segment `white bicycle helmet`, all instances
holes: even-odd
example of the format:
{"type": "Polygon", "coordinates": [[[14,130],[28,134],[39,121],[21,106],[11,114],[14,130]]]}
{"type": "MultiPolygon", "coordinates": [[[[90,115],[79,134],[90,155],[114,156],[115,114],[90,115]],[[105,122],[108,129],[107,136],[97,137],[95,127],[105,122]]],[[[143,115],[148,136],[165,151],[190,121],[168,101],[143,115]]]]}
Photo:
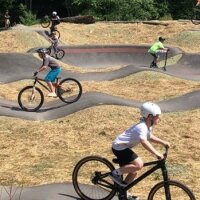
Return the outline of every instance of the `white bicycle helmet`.
{"type": "Polygon", "coordinates": [[[141,107],[140,109],[142,117],[147,118],[150,114],[154,116],[159,115],[161,114],[161,110],[159,106],[151,102],[145,102],[141,107]]]}
{"type": "Polygon", "coordinates": [[[56,16],[57,14],[56,10],[55,12],[54,10],[52,13],[53,16],[56,16]]]}

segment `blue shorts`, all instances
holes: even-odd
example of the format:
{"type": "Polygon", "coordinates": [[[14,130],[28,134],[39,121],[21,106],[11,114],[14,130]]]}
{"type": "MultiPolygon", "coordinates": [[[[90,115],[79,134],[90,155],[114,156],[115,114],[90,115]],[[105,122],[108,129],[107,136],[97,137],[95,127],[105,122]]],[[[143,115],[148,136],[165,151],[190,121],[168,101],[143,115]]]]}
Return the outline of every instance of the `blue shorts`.
{"type": "Polygon", "coordinates": [[[44,79],[45,81],[50,82],[55,82],[55,80],[58,75],[62,70],[61,67],[59,67],[54,69],[53,69],[48,73],[44,79]]]}

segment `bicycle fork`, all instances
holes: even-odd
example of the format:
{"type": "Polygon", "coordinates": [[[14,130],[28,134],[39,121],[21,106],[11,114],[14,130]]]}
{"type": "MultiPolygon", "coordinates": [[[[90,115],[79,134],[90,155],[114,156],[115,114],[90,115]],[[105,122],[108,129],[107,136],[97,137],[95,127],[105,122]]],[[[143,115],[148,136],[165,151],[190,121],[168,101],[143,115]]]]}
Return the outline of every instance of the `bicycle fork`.
{"type": "Polygon", "coordinates": [[[162,169],[162,173],[164,182],[164,186],[165,192],[166,200],[171,200],[171,195],[170,191],[169,182],[168,183],[169,180],[168,173],[167,169],[165,165],[164,165],[160,168],[162,169]]]}
{"type": "Polygon", "coordinates": [[[127,200],[127,192],[123,187],[117,186],[118,188],[118,199],[121,200],[127,200]]]}
{"type": "Polygon", "coordinates": [[[29,98],[30,101],[33,101],[35,98],[35,89],[36,79],[33,84],[32,93],[31,91],[31,96],[29,98]]]}

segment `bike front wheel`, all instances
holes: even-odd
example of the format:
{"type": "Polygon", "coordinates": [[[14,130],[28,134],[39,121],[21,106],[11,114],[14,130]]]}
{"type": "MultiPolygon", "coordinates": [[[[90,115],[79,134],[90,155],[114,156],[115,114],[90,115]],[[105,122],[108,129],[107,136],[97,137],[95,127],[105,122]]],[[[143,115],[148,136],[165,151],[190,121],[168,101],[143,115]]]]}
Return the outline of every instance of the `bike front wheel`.
{"type": "Polygon", "coordinates": [[[60,48],[56,54],[56,58],[58,59],[62,59],[64,57],[65,53],[65,51],[61,49],[60,48]]]}
{"type": "Polygon", "coordinates": [[[21,110],[32,112],[39,110],[42,105],[44,101],[44,96],[42,92],[39,88],[31,86],[26,86],[28,87],[23,88],[20,92],[18,96],[18,100],[19,106],[23,109],[21,110]]]}
{"type": "Polygon", "coordinates": [[[40,23],[43,28],[46,28],[50,26],[51,22],[50,18],[47,16],[46,16],[40,20],[40,23]]]}
{"type": "Polygon", "coordinates": [[[188,187],[181,183],[177,181],[169,180],[167,184],[163,182],[161,182],[155,185],[151,190],[148,197],[148,200],[185,200],[196,200],[196,199],[193,193],[188,187]]]}
{"type": "Polygon", "coordinates": [[[59,98],[64,102],[67,103],[71,103],[75,102],[79,100],[82,94],[82,87],[80,83],[80,82],[75,79],[71,78],[66,78],[68,79],[63,79],[59,84],[57,93],[59,98]]]}
{"type": "Polygon", "coordinates": [[[109,177],[110,172],[114,169],[113,165],[107,160],[101,157],[97,156],[88,156],[79,161],[76,165],[73,171],[72,177],[74,189],[81,198],[85,200],[109,200],[113,198],[116,193],[115,186],[113,182],[109,177]]]}

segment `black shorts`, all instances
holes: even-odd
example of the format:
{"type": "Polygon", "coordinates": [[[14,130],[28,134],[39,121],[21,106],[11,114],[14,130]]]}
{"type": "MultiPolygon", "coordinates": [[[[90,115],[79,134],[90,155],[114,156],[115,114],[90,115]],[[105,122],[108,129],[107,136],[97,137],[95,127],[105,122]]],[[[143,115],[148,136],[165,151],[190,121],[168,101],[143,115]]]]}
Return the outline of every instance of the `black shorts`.
{"type": "Polygon", "coordinates": [[[126,165],[129,164],[137,158],[138,158],[138,156],[135,152],[128,148],[120,151],[116,150],[112,148],[112,150],[114,154],[117,158],[120,166],[126,165]]]}
{"type": "Polygon", "coordinates": [[[150,53],[156,60],[159,56],[157,53],[152,54],[154,53],[150,53]]]}

